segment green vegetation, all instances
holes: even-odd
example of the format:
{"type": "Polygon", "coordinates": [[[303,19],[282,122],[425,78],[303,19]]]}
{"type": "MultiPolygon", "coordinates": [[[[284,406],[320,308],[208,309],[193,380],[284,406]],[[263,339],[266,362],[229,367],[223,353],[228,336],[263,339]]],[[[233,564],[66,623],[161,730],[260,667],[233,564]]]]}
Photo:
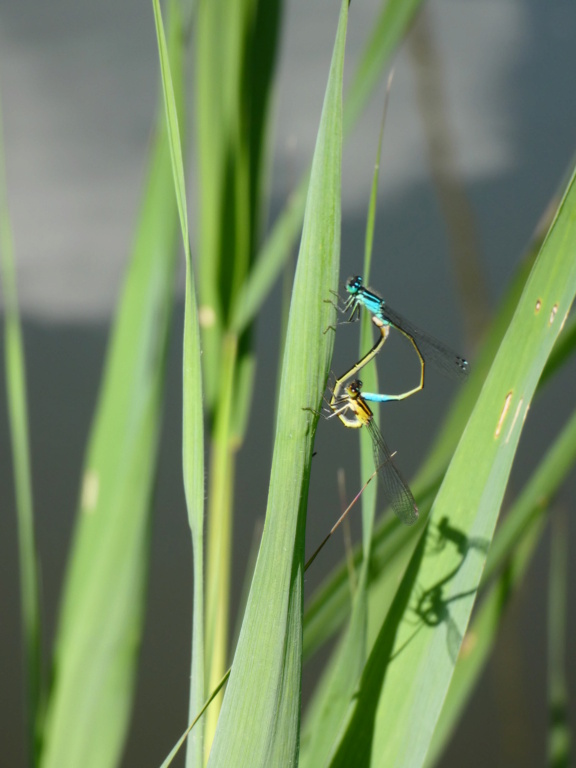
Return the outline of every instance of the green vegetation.
{"type": "MultiPolygon", "coordinates": [[[[133,249],[110,340],[81,482],[82,490],[62,601],[49,687],[41,673],[39,605],[24,364],[5,182],[0,178],[0,211],[6,371],[17,507],[31,764],[44,768],[106,768],[119,765],[132,711],[146,599],[151,505],[176,273],[183,242],[186,267],[183,363],[182,466],[194,561],[194,596],[189,717],[191,724],[232,663],[230,678],[186,738],[186,766],[427,766],[433,766],[456,726],[491,649],[507,605],[520,583],[544,528],[553,496],[576,461],[576,412],[551,446],[543,446],[539,466],[525,487],[517,490],[504,523],[495,528],[529,407],[576,352],[576,322],[567,318],[576,292],[576,181],[571,176],[547,233],[528,254],[491,322],[467,385],[461,389],[419,475],[410,483],[420,508],[420,522],[408,530],[389,516],[376,519],[376,482],[363,493],[363,545],[353,553],[357,572],[351,601],[347,563],[334,571],[304,607],[304,539],[314,437],[330,370],[334,334],[322,332],[336,321],[336,309],[323,299],[338,288],[341,220],[340,198],[343,138],[360,114],[419,7],[415,0],[391,0],[383,5],[347,94],[342,93],[349,2],[326,18],[336,33],[311,169],[263,239],[267,203],[272,91],[281,30],[282,4],[277,0],[198,0],[193,17],[194,88],[188,82],[184,51],[189,10],[172,0],[164,10],[153,0],[162,84],[162,100],[133,249]],[[254,394],[254,323],[299,237],[299,247],[280,362],[280,386],[265,524],[236,647],[230,657],[230,591],[236,455],[242,447],[254,394]],[[302,663],[339,631],[340,637],[304,718],[300,702],[302,663]],[[197,149],[198,232],[189,232],[185,152],[191,135],[197,149]],[[194,130],[185,125],[186,96],[194,92],[194,130]]],[[[553,573],[550,626],[563,628],[564,560],[553,573]]],[[[567,697],[562,682],[562,643],[552,653],[551,709],[567,697]]],[[[551,719],[550,753],[564,759],[570,750],[567,723],[551,719]]],[[[363,275],[369,275],[378,174],[374,174],[363,275]]],[[[371,448],[362,434],[362,476],[372,472],[371,448]]],[[[365,372],[367,389],[378,390],[373,373],[365,372]]],[[[364,321],[362,350],[368,347],[369,322],[364,321]]]]}

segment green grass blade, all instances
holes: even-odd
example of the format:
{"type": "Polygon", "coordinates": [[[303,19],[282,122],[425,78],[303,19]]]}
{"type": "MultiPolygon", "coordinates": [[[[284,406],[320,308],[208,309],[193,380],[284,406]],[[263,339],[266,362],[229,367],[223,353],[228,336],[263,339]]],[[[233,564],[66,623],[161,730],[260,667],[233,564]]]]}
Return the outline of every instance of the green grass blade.
{"type": "MultiPolygon", "coordinates": [[[[86,460],[79,517],[67,580],[55,654],[54,684],[49,701],[41,766],[104,768],[117,764],[126,735],[133,696],[138,648],[142,629],[149,544],[150,505],[161,416],[165,361],[172,306],[177,258],[176,239],[177,216],[166,130],[161,127],[154,147],[132,256],[107,356],[106,367],[86,460]]],[[[181,100],[181,35],[175,34],[172,38],[174,55],[173,70],[178,72],[178,93],[181,100]]]]}
{"type": "MultiPolygon", "coordinates": [[[[372,180],[366,226],[363,274],[368,285],[370,275],[377,204],[380,164],[385,123],[391,84],[391,78],[389,76],[381,121],[372,180]]],[[[362,533],[364,560],[362,569],[367,572],[362,574],[361,582],[365,591],[367,586],[368,570],[370,565],[377,492],[377,483],[365,490],[361,498],[363,526],[362,533]]],[[[373,469],[373,450],[370,435],[363,428],[360,432],[360,468],[362,477],[369,477],[373,469]]],[[[368,313],[363,313],[361,317],[361,325],[359,355],[359,360],[373,344],[372,336],[374,329],[368,313]]],[[[376,364],[372,363],[362,370],[362,378],[367,391],[379,392],[376,364]]],[[[374,410],[374,420],[379,425],[379,407],[374,410]]]]}
{"type": "MultiPolygon", "coordinates": [[[[354,691],[366,659],[367,647],[368,587],[372,538],[376,506],[377,486],[376,481],[363,491],[361,498],[363,526],[363,555],[348,626],[315,698],[303,732],[301,763],[302,767],[325,765],[354,691]]],[[[363,274],[368,283],[369,278],[376,210],[380,161],[388,93],[388,89],[379,135],[367,217],[363,274]]],[[[361,476],[367,478],[374,472],[372,443],[366,430],[361,430],[359,435],[361,446],[361,476]]],[[[359,356],[372,346],[372,324],[366,312],[362,317],[359,356]]],[[[378,391],[378,379],[375,365],[369,365],[362,371],[362,377],[369,391],[378,391]]],[[[374,418],[379,419],[376,411],[374,418]]]]}
{"type": "MultiPolygon", "coordinates": [[[[170,59],[170,55],[163,24],[158,0],[153,0],[153,6],[161,72],[161,79],[164,102],[164,109],[167,128],[167,134],[178,214],[187,261],[190,253],[185,182],[182,155],[182,144],[180,135],[179,112],[176,91],[179,81],[174,82],[170,59]]],[[[171,10],[173,14],[179,14],[179,8],[176,2],[171,2],[171,10]]],[[[178,30],[181,34],[181,26],[178,22],[178,30]]],[[[180,112],[183,107],[180,103],[180,112]]]]}
{"type": "Polygon", "coordinates": [[[568,544],[566,517],[563,516],[553,521],[548,600],[548,696],[549,718],[548,749],[548,765],[552,768],[568,768],[572,763],[572,751],[569,713],[568,708],[567,671],[565,650],[567,602],[568,544]]]}
{"type": "Polygon", "coordinates": [[[45,694],[42,683],[41,652],[41,623],[37,556],[35,542],[31,463],[29,438],[25,360],[17,292],[14,247],[11,221],[8,207],[4,157],[4,147],[2,117],[0,110],[0,273],[4,303],[4,343],[7,402],[9,419],[17,516],[23,646],[24,650],[24,672],[26,683],[26,710],[29,759],[35,765],[38,758],[38,732],[42,701],[45,694]]]}
{"type": "MultiPolygon", "coordinates": [[[[204,666],[204,490],[204,441],[200,334],[190,247],[182,148],[178,115],[184,106],[178,103],[171,70],[169,53],[162,22],[159,0],[153,0],[168,136],[173,176],[185,254],[186,268],[183,357],[183,477],[189,524],[191,529],[194,561],[194,589],[191,675],[189,710],[191,718],[201,707],[205,697],[204,666]]],[[[187,757],[187,766],[203,766],[203,721],[194,730],[188,742],[187,757]]],[[[173,4],[173,14],[179,9],[173,4]]]]}
{"type": "MultiPolygon", "coordinates": [[[[220,678],[229,660],[228,650],[229,634],[228,622],[230,603],[230,574],[232,565],[233,497],[235,461],[231,443],[231,429],[235,392],[235,377],[238,361],[238,343],[234,334],[225,334],[222,338],[220,370],[220,387],[218,408],[212,434],[210,465],[209,504],[209,522],[207,543],[206,604],[205,635],[207,687],[211,690],[220,678]]],[[[222,697],[208,710],[206,727],[207,739],[207,750],[213,738],[222,697]]]]}
{"type": "MultiPolygon", "coordinates": [[[[232,546],[235,456],[243,439],[252,398],[255,363],[250,322],[239,328],[232,321],[239,294],[252,270],[256,249],[260,241],[267,171],[269,106],[278,44],[282,0],[213,0],[199,3],[195,39],[196,71],[195,115],[198,167],[198,280],[202,325],[204,390],[211,434],[210,474],[208,500],[206,592],[206,674],[209,688],[216,684],[229,662],[230,571],[232,546]]],[[[220,698],[207,714],[206,743],[211,742],[220,703],[220,698]]]]}
{"type": "MultiPolygon", "coordinates": [[[[185,493],[193,547],[193,618],[192,641],[191,682],[189,705],[189,713],[191,717],[198,711],[205,697],[204,656],[204,500],[204,478],[202,384],[200,361],[200,338],[197,311],[189,253],[187,259],[186,293],[185,304],[183,399],[183,466],[185,493]]],[[[203,722],[194,731],[188,745],[187,756],[187,767],[204,765],[203,722]]]]}
{"type": "Polygon", "coordinates": [[[212,691],[207,699],[190,724],[162,763],[160,768],[167,768],[172,762],[174,758],[188,737],[191,732],[195,727],[228,680],[232,669],[228,669],[216,687],[212,691]]]}
{"type": "Polygon", "coordinates": [[[349,765],[353,750],[357,765],[417,766],[423,764],[452,675],[458,650],[468,622],[524,420],[540,376],[576,293],[576,264],[570,249],[576,235],[576,186],[573,176],[526,286],[518,306],[435,501],[428,528],[408,570],[396,601],[405,598],[405,617],[399,624],[391,613],[374,649],[356,700],[350,710],[350,726],[333,765],[349,765]],[[370,732],[359,745],[360,723],[368,723],[370,732]],[[416,577],[414,570],[421,548],[422,558],[416,577]],[[368,669],[374,676],[368,681],[368,669]]]}
{"type": "Polygon", "coordinates": [[[254,767],[293,764],[297,761],[300,712],[301,632],[305,514],[314,432],[318,417],[301,409],[305,407],[319,408],[327,378],[333,339],[322,333],[334,318],[334,309],[322,300],[336,287],[340,244],[341,131],[342,83],[347,16],[347,0],[342,7],[330,73],[314,157],[288,325],[266,522],[242,628],[209,762],[210,766],[250,765],[254,767]]]}

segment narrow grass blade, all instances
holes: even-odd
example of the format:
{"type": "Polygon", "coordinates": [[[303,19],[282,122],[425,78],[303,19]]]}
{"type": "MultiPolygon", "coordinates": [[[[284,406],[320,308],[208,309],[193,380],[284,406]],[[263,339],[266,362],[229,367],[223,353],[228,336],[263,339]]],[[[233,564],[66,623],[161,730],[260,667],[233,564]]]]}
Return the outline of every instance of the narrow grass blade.
{"type": "Polygon", "coordinates": [[[570,248],[576,237],[576,186],[573,176],[523,293],[518,306],[435,501],[426,535],[422,538],[424,550],[416,578],[409,585],[406,577],[400,590],[410,587],[404,619],[381,633],[367,667],[376,677],[377,685],[365,675],[357,697],[350,710],[350,725],[332,765],[349,765],[353,752],[356,765],[418,766],[423,764],[451,678],[461,641],[466,630],[519,438],[539,378],[576,293],[576,265],[570,248]],[[362,730],[363,742],[359,744],[358,736],[362,730]]]}
{"type": "MultiPolygon", "coordinates": [[[[175,87],[169,53],[162,22],[159,0],[153,0],[154,12],[161,69],[162,84],[172,170],[185,255],[186,269],[183,354],[183,477],[189,524],[192,534],[194,578],[191,683],[189,709],[191,717],[201,708],[205,697],[204,666],[204,442],[200,335],[190,246],[182,147],[180,136],[179,117],[183,109],[182,100],[177,99],[178,91],[175,87]]],[[[187,766],[203,766],[203,723],[199,723],[188,742],[187,766]]],[[[176,69],[176,87],[179,82],[180,73],[176,69]]],[[[176,13],[179,9],[173,2],[172,13],[176,13]]]]}
{"type": "Polygon", "coordinates": [[[319,407],[328,375],[333,339],[322,333],[334,317],[334,309],[322,300],[336,287],[340,244],[341,131],[342,85],[348,2],[343,1],[315,152],[289,318],[267,512],[263,536],[242,628],[209,762],[210,766],[249,765],[254,767],[295,764],[297,760],[300,716],[301,636],[304,538],[306,505],[314,432],[318,417],[302,409],[319,407]]]}
{"type": "Polygon", "coordinates": [[[211,693],[188,727],[176,743],[159,768],[167,768],[172,762],[174,758],[192,731],[197,725],[207,710],[228,680],[232,669],[228,669],[221,680],[211,693]]]}
{"type": "MultiPolygon", "coordinates": [[[[142,628],[149,544],[150,505],[160,424],[166,353],[175,281],[177,216],[166,129],[161,126],[153,151],[133,252],[110,343],[104,377],[86,459],[80,508],[56,645],[53,687],[48,706],[41,766],[104,768],[117,765],[126,734],[134,691],[137,656],[142,628]]],[[[181,100],[181,34],[171,27],[172,70],[178,73],[178,96],[181,100]]]]}
{"type": "MultiPolygon", "coordinates": [[[[377,492],[377,482],[362,493],[363,545],[363,558],[354,595],[350,620],[312,704],[303,732],[301,764],[303,768],[325,765],[355,689],[366,659],[367,649],[367,626],[368,610],[367,593],[377,492]]],[[[384,125],[390,84],[389,80],[376,154],[367,218],[363,274],[369,277],[376,211],[379,171],[384,125]]],[[[360,430],[361,458],[361,473],[364,478],[370,476],[374,469],[372,443],[367,430],[360,430]]],[[[371,346],[372,324],[366,312],[361,327],[359,357],[371,346]]],[[[378,381],[376,368],[373,364],[363,370],[362,376],[367,387],[372,391],[378,391],[378,381]]],[[[378,422],[378,412],[373,417],[378,422]]]]}
{"type": "MultiPolygon", "coordinates": [[[[363,274],[368,283],[370,275],[377,204],[379,176],[384,131],[392,81],[392,73],[388,78],[377,146],[371,187],[366,226],[363,274]]],[[[362,568],[366,573],[362,580],[364,589],[366,589],[370,566],[377,492],[377,485],[362,497],[363,523],[362,535],[364,559],[362,568]]],[[[368,430],[362,429],[360,433],[360,465],[362,476],[368,476],[373,462],[373,445],[368,430]]],[[[372,344],[373,325],[368,313],[362,313],[359,354],[361,358],[372,344]]],[[[376,365],[369,365],[363,371],[362,376],[366,389],[373,392],[379,392],[377,370],[376,365]]],[[[373,417],[376,424],[380,425],[379,410],[377,407],[373,417]]]]}
{"type": "MultiPolygon", "coordinates": [[[[233,500],[234,476],[235,466],[231,427],[235,398],[235,382],[238,362],[238,341],[236,335],[226,333],[221,340],[220,381],[219,401],[213,428],[210,461],[209,506],[207,548],[205,639],[205,662],[207,690],[212,690],[229,662],[228,647],[229,637],[230,583],[232,562],[233,500]]],[[[213,738],[222,697],[220,697],[207,713],[206,732],[206,751],[213,738]]]]}
{"type": "Polygon", "coordinates": [[[572,763],[572,750],[569,712],[568,708],[567,671],[565,645],[566,634],[568,554],[567,518],[563,516],[553,521],[548,600],[548,696],[549,718],[548,747],[548,765],[552,768],[568,768],[572,763]]]}
{"type": "Polygon", "coordinates": [[[6,387],[12,454],[18,533],[23,646],[24,650],[24,675],[26,683],[26,711],[29,760],[34,765],[38,758],[38,733],[42,701],[44,697],[41,662],[41,626],[37,555],[35,543],[31,463],[29,438],[25,360],[17,292],[14,247],[11,222],[8,206],[6,177],[5,172],[2,115],[0,110],[0,273],[4,303],[4,340],[6,387]]]}
{"type": "MultiPolygon", "coordinates": [[[[239,295],[250,276],[261,233],[267,172],[269,110],[278,44],[282,0],[212,0],[198,4],[194,45],[196,68],[195,115],[198,167],[198,213],[197,218],[198,282],[202,328],[204,391],[211,441],[207,536],[205,665],[208,689],[217,683],[229,661],[230,581],[232,550],[235,459],[249,420],[255,368],[251,321],[238,328],[233,321],[239,295]]],[[[206,745],[212,740],[221,699],[207,712],[206,745]]]]}
{"type": "MultiPolygon", "coordinates": [[[[377,146],[368,209],[365,237],[364,261],[362,273],[368,283],[370,275],[377,204],[379,175],[384,130],[392,80],[392,74],[388,78],[377,146]]],[[[362,531],[364,559],[363,568],[366,572],[364,582],[364,590],[367,586],[368,570],[370,565],[377,492],[377,485],[362,497],[363,525],[362,531]]],[[[362,429],[360,433],[360,440],[361,458],[360,465],[362,477],[369,475],[373,461],[373,448],[368,430],[362,429]]],[[[363,313],[361,319],[361,326],[359,356],[362,357],[372,344],[373,325],[368,313],[363,313]]],[[[376,365],[370,365],[363,369],[362,377],[367,391],[377,392],[379,391],[376,365]]],[[[376,425],[380,424],[378,407],[373,414],[376,425]]]]}

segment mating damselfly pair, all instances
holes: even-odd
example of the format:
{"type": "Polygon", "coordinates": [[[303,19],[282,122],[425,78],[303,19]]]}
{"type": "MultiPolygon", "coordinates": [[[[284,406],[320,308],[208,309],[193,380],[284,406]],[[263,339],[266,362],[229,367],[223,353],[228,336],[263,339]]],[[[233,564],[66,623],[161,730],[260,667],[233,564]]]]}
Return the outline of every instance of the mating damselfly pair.
{"type": "Polygon", "coordinates": [[[394,310],[374,291],[364,286],[361,276],[350,277],[346,285],[347,297],[342,311],[348,314],[348,321],[355,320],[363,307],[371,313],[372,321],[379,331],[379,337],[371,350],[343,374],[336,379],[329,404],[330,412],[328,419],[336,415],[346,427],[358,429],[365,425],[372,441],[375,465],[388,501],[398,518],[406,525],[413,525],[418,518],[418,509],[411,491],[398,470],[386,443],[374,419],[369,402],[380,403],[403,400],[424,388],[426,363],[430,363],[447,376],[458,379],[466,378],[469,368],[467,360],[453,352],[449,347],[412,323],[394,310]],[[357,377],[360,370],[379,354],[392,328],[401,333],[412,345],[420,361],[420,380],[418,385],[412,389],[396,395],[362,392],[362,383],[357,377]]]}

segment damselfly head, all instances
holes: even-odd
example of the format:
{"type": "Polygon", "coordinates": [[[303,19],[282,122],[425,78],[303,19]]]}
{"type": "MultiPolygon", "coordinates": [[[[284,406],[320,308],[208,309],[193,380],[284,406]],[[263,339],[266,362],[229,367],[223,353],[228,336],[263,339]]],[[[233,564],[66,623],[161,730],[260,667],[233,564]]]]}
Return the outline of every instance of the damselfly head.
{"type": "Polygon", "coordinates": [[[352,295],[356,295],[361,288],[363,282],[361,276],[353,276],[348,279],[346,285],[346,289],[348,293],[352,295]]]}
{"type": "Polygon", "coordinates": [[[363,384],[362,381],[356,379],[351,382],[347,388],[347,391],[350,396],[354,398],[359,398],[363,384]]]}

